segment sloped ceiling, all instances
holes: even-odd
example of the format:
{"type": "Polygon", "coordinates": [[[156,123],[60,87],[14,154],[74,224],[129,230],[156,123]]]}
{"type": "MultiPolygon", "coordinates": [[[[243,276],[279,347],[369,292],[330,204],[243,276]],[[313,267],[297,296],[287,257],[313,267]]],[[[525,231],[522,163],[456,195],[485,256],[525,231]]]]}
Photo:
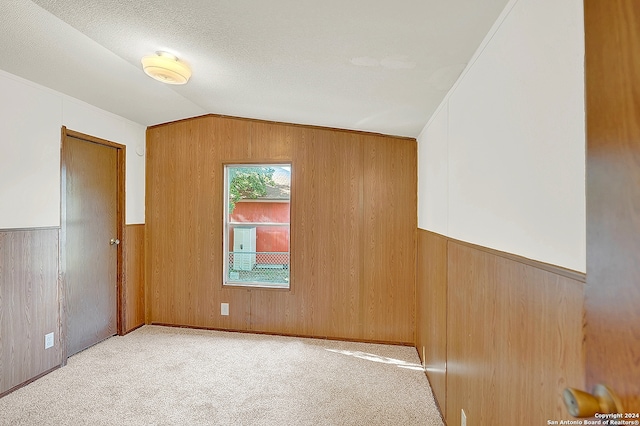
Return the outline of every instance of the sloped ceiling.
{"type": "Polygon", "coordinates": [[[163,0],[3,0],[0,10],[0,69],[62,92],[142,124],[151,125],[208,113],[353,129],[403,136],[417,136],[460,73],[506,4],[508,0],[325,0],[321,1],[291,0],[190,0],[175,2],[163,0]],[[159,50],[169,51],[191,65],[194,75],[186,86],[168,86],[150,79],[141,71],[140,58],[159,50]]]}

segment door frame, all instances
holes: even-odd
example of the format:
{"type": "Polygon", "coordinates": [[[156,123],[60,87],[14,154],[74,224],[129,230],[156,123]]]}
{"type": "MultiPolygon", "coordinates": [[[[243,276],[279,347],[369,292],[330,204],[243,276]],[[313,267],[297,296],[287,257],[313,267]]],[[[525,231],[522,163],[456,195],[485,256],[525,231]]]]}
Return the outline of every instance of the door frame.
{"type": "Polygon", "coordinates": [[[117,179],[116,211],[117,233],[115,237],[121,241],[117,248],[116,296],[117,304],[117,311],[116,315],[117,323],[116,329],[118,335],[123,335],[125,320],[124,315],[126,302],[124,298],[125,273],[125,186],[126,164],[126,146],[121,144],[68,129],[62,125],[60,150],[61,218],[59,241],[59,278],[58,282],[60,321],[60,342],[62,349],[62,365],[66,365],[68,357],[67,346],[67,309],[65,276],[66,268],[66,195],[65,152],[66,138],[71,137],[92,143],[109,147],[116,149],[117,179]]]}

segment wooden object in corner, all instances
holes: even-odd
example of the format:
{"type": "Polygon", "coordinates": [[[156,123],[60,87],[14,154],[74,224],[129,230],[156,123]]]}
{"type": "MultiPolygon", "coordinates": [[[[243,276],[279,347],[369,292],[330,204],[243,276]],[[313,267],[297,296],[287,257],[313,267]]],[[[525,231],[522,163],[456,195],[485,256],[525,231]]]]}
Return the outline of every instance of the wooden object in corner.
{"type": "Polygon", "coordinates": [[[587,280],[585,305],[586,315],[587,391],[600,382],[607,385],[620,395],[625,412],[640,413],[640,152],[640,3],[636,0],[585,0],[587,132],[587,280]]]}

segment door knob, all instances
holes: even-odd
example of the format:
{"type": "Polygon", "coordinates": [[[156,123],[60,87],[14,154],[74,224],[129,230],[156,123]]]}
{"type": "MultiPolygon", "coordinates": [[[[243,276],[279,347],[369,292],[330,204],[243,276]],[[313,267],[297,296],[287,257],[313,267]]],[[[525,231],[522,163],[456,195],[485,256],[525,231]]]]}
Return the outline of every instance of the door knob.
{"type": "Polygon", "coordinates": [[[563,400],[568,411],[573,417],[582,418],[592,417],[597,413],[607,414],[612,413],[623,413],[624,411],[620,399],[615,392],[605,385],[599,384],[593,388],[592,393],[585,392],[574,388],[566,388],[563,393],[563,400]]]}
{"type": "Polygon", "coordinates": [[[118,245],[120,244],[120,240],[118,239],[112,238],[110,241],[110,245],[118,245]]]}

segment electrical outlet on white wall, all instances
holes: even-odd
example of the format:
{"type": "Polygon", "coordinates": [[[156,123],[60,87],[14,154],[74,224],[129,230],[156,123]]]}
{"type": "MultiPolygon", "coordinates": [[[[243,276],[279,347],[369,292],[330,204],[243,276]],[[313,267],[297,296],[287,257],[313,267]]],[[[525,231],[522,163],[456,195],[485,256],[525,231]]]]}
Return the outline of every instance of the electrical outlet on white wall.
{"type": "Polygon", "coordinates": [[[45,335],[45,350],[54,346],[54,334],[53,332],[45,335]]]}
{"type": "Polygon", "coordinates": [[[221,315],[226,316],[230,315],[229,314],[229,303],[221,303],[221,315]]]}
{"type": "Polygon", "coordinates": [[[461,426],[466,426],[467,422],[466,414],[465,413],[463,409],[461,411],[461,426]]]}

